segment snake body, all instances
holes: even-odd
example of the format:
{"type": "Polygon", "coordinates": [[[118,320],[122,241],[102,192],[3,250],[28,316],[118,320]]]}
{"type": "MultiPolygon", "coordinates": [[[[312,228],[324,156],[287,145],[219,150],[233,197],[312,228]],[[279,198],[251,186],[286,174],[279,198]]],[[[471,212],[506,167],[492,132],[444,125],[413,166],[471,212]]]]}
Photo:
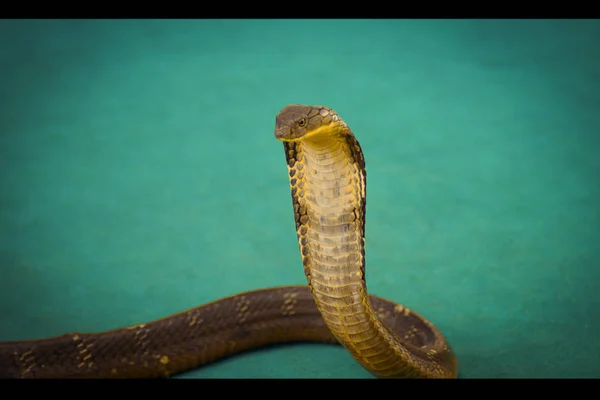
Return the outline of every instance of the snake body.
{"type": "Polygon", "coordinates": [[[0,343],[0,378],[143,378],[168,376],[195,368],[237,353],[273,344],[299,341],[337,343],[345,347],[360,365],[378,377],[455,378],[458,370],[455,354],[439,330],[424,317],[401,305],[367,293],[365,275],[365,249],[366,173],[363,153],[359,143],[349,127],[333,109],[322,106],[288,105],[276,117],[275,137],[283,143],[288,170],[298,241],[308,286],[285,286],[251,291],[224,298],[156,321],[98,333],[72,333],[52,338],[0,343]]]}

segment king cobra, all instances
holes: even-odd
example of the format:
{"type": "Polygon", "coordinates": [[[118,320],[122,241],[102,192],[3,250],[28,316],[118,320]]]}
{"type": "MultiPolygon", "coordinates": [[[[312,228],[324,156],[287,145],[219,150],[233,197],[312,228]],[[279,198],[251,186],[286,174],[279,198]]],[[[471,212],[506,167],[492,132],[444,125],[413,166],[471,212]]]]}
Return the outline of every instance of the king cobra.
{"type": "Polygon", "coordinates": [[[285,106],[276,117],[275,138],[283,142],[292,198],[298,242],[308,286],[283,286],[245,292],[228,297],[151,322],[98,333],[72,333],[47,339],[0,342],[0,378],[147,378],[171,376],[247,350],[288,342],[316,342],[341,344],[361,366],[379,378],[456,378],[458,371],[456,356],[441,332],[424,317],[402,305],[367,293],[365,271],[366,170],[362,149],[352,131],[336,112],[326,106],[293,105],[285,106]]]}

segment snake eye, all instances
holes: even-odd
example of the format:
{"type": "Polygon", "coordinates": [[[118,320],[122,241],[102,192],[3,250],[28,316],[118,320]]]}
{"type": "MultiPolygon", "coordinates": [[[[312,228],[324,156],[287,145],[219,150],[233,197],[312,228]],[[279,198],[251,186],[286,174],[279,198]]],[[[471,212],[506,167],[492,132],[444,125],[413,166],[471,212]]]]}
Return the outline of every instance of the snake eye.
{"type": "Polygon", "coordinates": [[[297,122],[299,123],[297,123],[299,127],[303,127],[307,124],[307,120],[306,118],[302,118],[302,119],[297,122]]]}

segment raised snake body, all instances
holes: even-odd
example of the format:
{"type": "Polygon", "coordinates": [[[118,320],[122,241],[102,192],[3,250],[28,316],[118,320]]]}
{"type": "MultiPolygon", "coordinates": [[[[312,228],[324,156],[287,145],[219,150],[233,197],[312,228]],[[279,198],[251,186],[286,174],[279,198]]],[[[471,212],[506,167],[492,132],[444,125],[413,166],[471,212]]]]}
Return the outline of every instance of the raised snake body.
{"type": "Polygon", "coordinates": [[[121,377],[160,377],[182,372],[243,351],[277,343],[303,341],[341,343],[362,366],[377,377],[407,377],[452,378],[457,377],[457,361],[452,349],[437,328],[417,313],[390,301],[367,294],[365,276],[365,249],[366,174],[363,153],[357,140],[347,124],[331,109],[323,106],[290,105],[281,110],[276,119],[275,136],[284,143],[300,251],[309,286],[291,286],[257,290],[231,296],[159,320],[105,332],[87,334],[73,333],[46,339],[0,343],[0,378],[121,377]]]}

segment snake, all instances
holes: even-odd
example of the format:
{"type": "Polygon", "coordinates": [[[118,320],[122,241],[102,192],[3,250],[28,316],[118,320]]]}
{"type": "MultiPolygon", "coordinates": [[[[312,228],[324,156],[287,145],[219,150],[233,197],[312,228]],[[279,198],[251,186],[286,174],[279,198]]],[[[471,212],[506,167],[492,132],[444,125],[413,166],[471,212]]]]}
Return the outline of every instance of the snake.
{"type": "Polygon", "coordinates": [[[368,293],[365,272],[366,172],[363,149],[351,129],[332,108],[316,105],[289,104],[282,109],[275,117],[275,138],[283,143],[292,200],[297,240],[308,285],[281,286],[252,290],[216,300],[160,319],[106,331],[89,333],[74,332],[49,338],[0,342],[0,378],[163,378],[201,367],[239,353],[268,346],[297,342],[331,343],[343,346],[359,365],[378,378],[458,378],[458,364],[455,352],[437,327],[423,316],[403,305],[368,293]]]}

